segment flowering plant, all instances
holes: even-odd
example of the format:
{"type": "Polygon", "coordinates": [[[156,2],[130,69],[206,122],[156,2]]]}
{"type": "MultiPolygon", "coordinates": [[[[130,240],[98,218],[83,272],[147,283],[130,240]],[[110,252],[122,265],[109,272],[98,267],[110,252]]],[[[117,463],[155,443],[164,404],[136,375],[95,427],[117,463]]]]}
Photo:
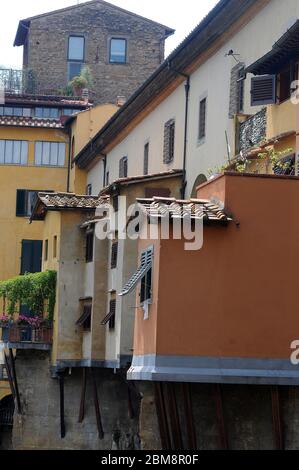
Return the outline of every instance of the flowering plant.
{"type": "Polygon", "coordinates": [[[17,324],[20,326],[29,326],[35,328],[41,327],[40,326],[41,324],[43,320],[44,319],[38,316],[32,317],[23,316],[25,315],[20,315],[17,321],[17,324]]]}
{"type": "Polygon", "coordinates": [[[10,323],[12,323],[12,321],[11,317],[7,316],[4,312],[4,315],[3,313],[1,317],[0,315],[0,327],[5,327],[9,326],[10,323]]]}

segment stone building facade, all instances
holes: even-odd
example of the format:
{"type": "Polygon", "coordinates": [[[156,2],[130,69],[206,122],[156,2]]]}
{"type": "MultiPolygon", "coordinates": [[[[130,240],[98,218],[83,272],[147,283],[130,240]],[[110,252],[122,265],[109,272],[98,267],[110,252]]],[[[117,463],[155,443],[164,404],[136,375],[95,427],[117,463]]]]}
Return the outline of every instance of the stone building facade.
{"type": "Polygon", "coordinates": [[[92,98],[99,103],[116,102],[118,97],[128,98],[150,75],[163,62],[165,40],[174,30],[100,0],[95,0],[37,16],[20,21],[14,45],[19,46],[24,46],[23,57],[23,68],[32,71],[35,80],[39,89],[45,93],[58,92],[63,93],[72,77],[78,75],[84,66],[88,66],[91,72],[93,81],[93,93],[92,98]]]}

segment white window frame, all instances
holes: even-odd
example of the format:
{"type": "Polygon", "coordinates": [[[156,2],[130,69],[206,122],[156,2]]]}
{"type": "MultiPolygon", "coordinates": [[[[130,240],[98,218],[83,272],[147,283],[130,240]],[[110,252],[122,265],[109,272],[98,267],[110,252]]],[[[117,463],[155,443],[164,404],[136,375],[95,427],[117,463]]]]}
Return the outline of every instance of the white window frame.
{"type": "Polygon", "coordinates": [[[36,141],[35,144],[35,165],[43,167],[44,166],[61,168],[65,168],[66,156],[66,143],[64,142],[36,141]],[[53,162],[55,153],[56,153],[56,162],[57,163],[53,162]],[[62,161],[62,154],[63,156],[63,164],[62,161]]]}
{"type": "Polygon", "coordinates": [[[22,140],[16,140],[0,139],[0,165],[24,166],[28,165],[29,144],[28,141],[22,140]],[[11,154],[9,158],[9,153],[11,154]]]}

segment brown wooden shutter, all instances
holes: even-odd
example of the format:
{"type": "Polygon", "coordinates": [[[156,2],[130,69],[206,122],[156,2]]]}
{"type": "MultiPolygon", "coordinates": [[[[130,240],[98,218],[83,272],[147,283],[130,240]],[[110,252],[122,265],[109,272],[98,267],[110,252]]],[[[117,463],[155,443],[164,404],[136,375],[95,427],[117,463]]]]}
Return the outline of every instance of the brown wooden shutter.
{"type": "Polygon", "coordinates": [[[114,242],[112,245],[111,254],[111,269],[115,269],[117,267],[118,249],[118,242],[114,242]]]}
{"type": "Polygon", "coordinates": [[[276,75],[266,75],[264,76],[259,76],[251,78],[251,106],[254,106],[270,104],[276,104],[276,75]]]}
{"type": "Polygon", "coordinates": [[[175,133],[175,121],[176,120],[172,119],[165,123],[164,130],[164,144],[163,159],[163,163],[168,164],[172,162],[174,158],[175,133]]]}
{"type": "Polygon", "coordinates": [[[110,303],[110,312],[111,316],[109,322],[109,328],[110,330],[115,328],[115,324],[116,306],[116,300],[111,300],[110,303]]]}

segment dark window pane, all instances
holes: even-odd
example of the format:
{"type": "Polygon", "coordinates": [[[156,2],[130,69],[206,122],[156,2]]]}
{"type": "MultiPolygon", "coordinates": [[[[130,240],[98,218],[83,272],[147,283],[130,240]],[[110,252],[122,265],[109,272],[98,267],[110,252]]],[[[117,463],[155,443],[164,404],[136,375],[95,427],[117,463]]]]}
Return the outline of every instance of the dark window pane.
{"type": "Polygon", "coordinates": [[[94,231],[87,233],[86,238],[86,262],[92,262],[93,260],[93,256],[94,238],[94,231]]]}
{"type": "Polygon", "coordinates": [[[141,286],[140,299],[141,303],[144,303],[146,301],[151,299],[152,291],[152,269],[150,269],[147,273],[142,279],[141,282],[141,286]]]}
{"type": "Polygon", "coordinates": [[[110,40],[110,62],[115,63],[125,63],[126,61],[126,47],[127,49],[126,43],[126,39],[122,39],[114,38],[110,40]]]}
{"type": "Polygon", "coordinates": [[[149,143],[146,143],[144,147],[144,175],[147,175],[149,170],[149,143]]]}
{"type": "Polygon", "coordinates": [[[17,190],[16,212],[16,216],[19,217],[24,217],[26,214],[26,190],[17,190]]]}
{"type": "Polygon", "coordinates": [[[23,240],[22,243],[21,267],[21,274],[30,273],[41,272],[42,252],[42,241],[36,240],[23,240]]]}
{"type": "Polygon", "coordinates": [[[76,76],[80,76],[82,67],[82,65],[83,64],[74,62],[75,63],[69,63],[68,66],[69,70],[68,71],[68,79],[71,80],[76,76]]]}
{"type": "Polygon", "coordinates": [[[112,245],[111,254],[111,269],[115,269],[117,267],[118,249],[118,242],[114,242],[112,245]]]}

